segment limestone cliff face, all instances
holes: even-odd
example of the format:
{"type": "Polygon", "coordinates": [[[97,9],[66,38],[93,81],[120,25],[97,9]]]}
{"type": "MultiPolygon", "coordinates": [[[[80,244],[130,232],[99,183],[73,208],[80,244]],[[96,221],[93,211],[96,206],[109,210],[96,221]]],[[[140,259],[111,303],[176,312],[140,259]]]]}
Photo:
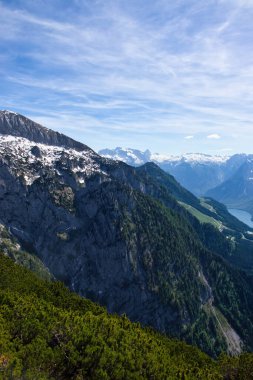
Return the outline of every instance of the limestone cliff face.
{"type": "MultiPolygon", "coordinates": [[[[220,333],[215,317],[209,316],[213,321],[212,325],[205,326],[205,305],[209,302],[211,286],[215,279],[209,281],[207,260],[223,264],[206,250],[182,208],[157,174],[150,179],[145,170],[136,169],[120,162],[115,162],[101,157],[89,148],[55,132],[46,129],[19,115],[4,112],[0,112],[0,221],[27,251],[34,251],[54,276],[63,281],[74,291],[106,306],[110,312],[125,313],[134,321],[140,322],[176,336],[182,336],[192,341],[192,336],[196,336],[195,342],[203,348],[207,339],[213,340],[213,335],[218,343],[210,343],[212,353],[217,353],[222,348],[226,348],[225,338],[220,333]],[[198,336],[197,326],[206,331],[206,336],[198,336]],[[207,281],[202,280],[204,274],[207,281]],[[198,273],[204,273],[201,278],[198,273]]],[[[171,185],[175,196],[178,184],[171,178],[171,185]]],[[[211,297],[215,299],[215,291],[211,297]]]]}

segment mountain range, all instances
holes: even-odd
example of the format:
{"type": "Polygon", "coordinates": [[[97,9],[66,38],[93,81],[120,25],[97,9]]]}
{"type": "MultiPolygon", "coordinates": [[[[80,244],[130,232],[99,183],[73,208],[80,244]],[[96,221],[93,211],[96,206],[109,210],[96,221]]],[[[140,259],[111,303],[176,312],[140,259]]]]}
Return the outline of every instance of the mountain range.
{"type": "Polygon", "coordinates": [[[230,156],[213,156],[197,153],[190,153],[180,156],[162,155],[157,153],[153,154],[148,150],[142,152],[139,150],[128,148],[122,148],[118,147],[114,149],[103,149],[98,152],[105,157],[123,161],[130,165],[137,166],[145,164],[147,162],[154,162],[164,170],[174,176],[179,182],[183,186],[193,193],[198,196],[206,196],[211,197],[226,204],[229,208],[238,208],[246,211],[253,215],[253,199],[252,195],[253,167],[253,155],[237,154],[230,156]]]}
{"type": "Polygon", "coordinates": [[[154,163],[149,163],[136,167],[101,156],[88,147],[56,132],[47,129],[21,115],[8,111],[0,111],[0,237],[4,252],[14,260],[36,271],[42,276],[63,281],[71,290],[106,307],[110,313],[125,314],[133,321],[152,327],[166,334],[186,340],[215,357],[224,350],[234,354],[244,349],[253,350],[252,338],[253,332],[253,249],[252,230],[229,214],[225,206],[209,198],[198,198],[179,184],[175,179],[154,163]]]}

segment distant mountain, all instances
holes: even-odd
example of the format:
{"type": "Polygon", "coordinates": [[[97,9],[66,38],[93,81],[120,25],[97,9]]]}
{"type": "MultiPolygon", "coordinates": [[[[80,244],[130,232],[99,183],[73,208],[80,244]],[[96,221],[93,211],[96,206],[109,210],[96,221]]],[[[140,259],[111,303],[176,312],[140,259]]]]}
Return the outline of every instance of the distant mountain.
{"type": "Polygon", "coordinates": [[[209,163],[214,163],[221,164],[227,161],[229,157],[227,156],[214,156],[198,153],[188,153],[184,155],[178,156],[169,155],[165,155],[157,153],[152,153],[148,150],[144,151],[145,152],[135,149],[118,147],[114,149],[101,149],[98,153],[104,157],[122,161],[130,165],[131,164],[134,166],[138,166],[150,161],[161,164],[173,162],[178,163],[182,162],[195,164],[198,163],[208,164],[209,163]]]}
{"type": "MultiPolygon", "coordinates": [[[[174,176],[180,184],[196,195],[199,196],[207,195],[219,200],[228,205],[236,203],[237,193],[238,188],[234,186],[234,182],[229,184],[225,197],[220,191],[223,184],[235,175],[240,178],[240,170],[244,171],[243,167],[252,156],[244,154],[238,154],[231,156],[213,156],[202,154],[198,154],[191,153],[180,156],[171,156],[167,155],[153,154],[149,151],[142,152],[128,148],[124,149],[119,147],[113,150],[106,149],[98,151],[101,155],[112,159],[124,161],[130,165],[137,166],[144,164],[148,161],[152,161],[158,165],[164,170],[174,176]],[[211,191],[210,190],[217,187],[217,190],[211,191]],[[231,196],[227,193],[231,191],[231,196]]],[[[243,198],[244,209],[249,211],[253,206],[251,203],[251,196],[250,191],[243,198]]],[[[246,188],[241,183],[242,188],[246,188]]],[[[249,174],[247,178],[251,178],[249,174]]]]}
{"type": "Polygon", "coordinates": [[[253,155],[249,155],[246,160],[234,174],[227,180],[220,185],[208,191],[207,195],[216,199],[225,204],[231,208],[241,209],[250,212],[253,216],[253,155]]]}
{"type": "Polygon", "coordinates": [[[222,183],[235,173],[246,160],[246,155],[242,154],[229,157],[222,157],[216,156],[212,157],[208,156],[207,160],[205,160],[206,156],[200,155],[189,155],[193,158],[190,161],[187,157],[183,157],[179,160],[163,161],[165,162],[160,163],[161,168],[171,174],[185,187],[196,195],[201,196],[205,195],[208,190],[222,183]]]}
{"type": "MultiPolygon", "coordinates": [[[[72,290],[107,307],[110,312],[121,314],[126,313],[130,319],[155,328],[165,333],[182,338],[197,345],[214,356],[225,350],[237,354],[244,347],[253,350],[252,338],[253,330],[253,285],[250,275],[253,268],[252,255],[247,254],[252,248],[251,233],[247,227],[229,214],[223,205],[208,199],[199,199],[185,189],[171,176],[152,162],[137,168],[99,156],[91,149],[65,136],[49,130],[20,115],[2,111],[0,117],[0,222],[9,235],[10,251],[15,240],[26,253],[39,257],[36,267],[43,274],[48,269],[55,278],[63,281],[72,290]],[[246,267],[248,273],[241,270],[246,267]],[[243,249],[245,243],[248,251],[243,249]]],[[[13,252],[19,256],[23,256],[23,252],[13,252]]],[[[12,258],[12,252],[5,252],[12,258]]]]}
{"type": "Polygon", "coordinates": [[[139,150],[127,148],[125,149],[118,147],[113,150],[107,149],[106,149],[101,150],[98,152],[101,156],[112,159],[122,161],[132,166],[139,166],[144,164],[147,162],[153,161],[151,157],[151,151],[147,150],[143,152],[139,150]]]}

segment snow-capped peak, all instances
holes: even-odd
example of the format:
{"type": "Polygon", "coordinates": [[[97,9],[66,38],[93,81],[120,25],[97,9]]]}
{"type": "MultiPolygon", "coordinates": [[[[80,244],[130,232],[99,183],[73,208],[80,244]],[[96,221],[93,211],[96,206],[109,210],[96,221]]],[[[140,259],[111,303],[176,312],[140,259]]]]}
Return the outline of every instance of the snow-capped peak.
{"type": "Polygon", "coordinates": [[[128,148],[116,147],[116,148],[112,150],[108,149],[104,149],[99,151],[100,155],[106,158],[110,158],[116,160],[125,162],[129,164],[130,165],[136,166],[141,165],[149,161],[151,161],[151,154],[150,150],[142,151],[136,149],[128,148]]]}
{"type": "Polygon", "coordinates": [[[172,155],[164,155],[156,153],[151,155],[152,160],[159,162],[175,162],[204,163],[225,163],[230,157],[231,156],[212,155],[214,156],[201,153],[188,153],[181,155],[176,156],[172,155]]]}
{"type": "Polygon", "coordinates": [[[137,166],[145,163],[149,161],[152,161],[158,164],[166,163],[170,163],[185,162],[193,164],[210,164],[208,163],[217,164],[222,164],[226,162],[231,156],[227,156],[215,155],[213,156],[201,153],[188,153],[181,155],[175,156],[177,155],[164,154],[156,153],[152,153],[148,150],[144,151],[128,148],[117,147],[117,148],[111,150],[109,149],[104,149],[99,151],[99,154],[105,157],[123,161],[131,165],[137,166]]]}

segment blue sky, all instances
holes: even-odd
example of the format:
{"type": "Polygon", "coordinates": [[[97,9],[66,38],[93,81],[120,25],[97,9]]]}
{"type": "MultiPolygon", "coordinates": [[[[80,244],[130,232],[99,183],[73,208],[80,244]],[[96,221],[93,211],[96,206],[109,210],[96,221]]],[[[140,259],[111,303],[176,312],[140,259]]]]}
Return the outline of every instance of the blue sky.
{"type": "Polygon", "coordinates": [[[144,0],[0,0],[0,109],[10,109],[26,115],[48,127],[72,136],[97,150],[106,147],[127,146],[143,150],[148,148],[154,152],[174,154],[189,152],[202,152],[210,154],[232,154],[238,152],[253,153],[253,0],[144,0]]]}

